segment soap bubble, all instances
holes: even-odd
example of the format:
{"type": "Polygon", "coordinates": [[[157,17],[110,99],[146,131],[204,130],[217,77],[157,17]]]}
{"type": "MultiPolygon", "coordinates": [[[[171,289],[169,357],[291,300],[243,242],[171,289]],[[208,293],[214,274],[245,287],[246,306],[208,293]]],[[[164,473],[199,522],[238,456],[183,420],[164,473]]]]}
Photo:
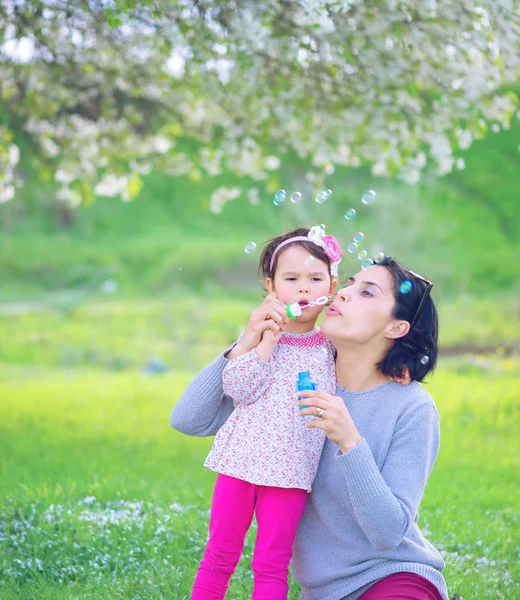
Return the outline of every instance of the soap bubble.
{"type": "Polygon", "coordinates": [[[290,199],[292,203],[297,203],[301,200],[302,196],[303,195],[299,192],[293,192],[295,193],[291,194],[290,199]]]}
{"type": "Polygon", "coordinates": [[[400,285],[399,289],[402,294],[406,294],[410,292],[412,289],[412,284],[410,281],[406,280],[400,284],[400,285]]]}
{"type": "Polygon", "coordinates": [[[248,242],[250,243],[246,244],[245,249],[244,248],[245,253],[250,254],[254,253],[256,250],[256,243],[254,242],[248,242]]]}
{"type": "Polygon", "coordinates": [[[320,347],[320,348],[314,351],[313,354],[313,358],[314,362],[318,363],[322,363],[327,360],[328,356],[328,352],[326,348],[324,347],[320,347]]]}
{"type": "Polygon", "coordinates": [[[313,263],[314,259],[314,256],[310,255],[305,261],[305,265],[309,266],[313,263]]]}
{"type": "Polygon", "coordinates": [[[102,283],[101,288],[101,292],[105,294],[110,294],[114,293],[117,289],[117,283],[115,280],[111,279],[107,279],[102,283]]]}
{"type": "Polygon", "coordinates": [[[353,254],[355,254],[358,248],[358,244],[356,242],[352,242],[348,247],[347,249],[348,253],[353,254]]]}
{"type": "Polygon", "coordinates": [[[371,267],[374,263],[375,262],[371,259],[367,259],[362,262],[361,266],[363,270],[366,270],[371,267]]]}
{"type": "Polygon", "coordinates": [[[429,363],[429,357],[425,355],[426,356],[421,357],[420,362],[421,364],[425,365],[429,363]]]}
{"type": "Polygon", "coordinates": [[[364,238],[364,234],[361,232],[359,232],[355,234],[353,238],[356,243],[357,243],[361,242],[364,238]]]}
{"type": "Polygon", "coordinates": [[[374,262],[378,264],[384,261],[386,257],[385,253],[383,252],[378,252],[375,257],[374,262]]]}
{"type": "Polygon", "coordinates": [[[358,259],[360,260],[364,260],[367,258],[368,254],[369,253],[365,250],[363,250],[358,253],[358,259]]]}
{"type": "Polygon", "coordinates": [[[332,196],[332,190],[328,189],[318,193],[315,199],[317,203],[323,203],[330,199],[332,196]]]}
{"type": "Polygon", "coordinates": [[[363,204],[368,205],[372,204],[374,201],[376,196],[376,192],[372,190],[368,190],[363,194],[362,201],[363,204]]]}
{"type": "Polygon", "coordinates": [[[278,190],[275,195],[273,201],[273,202],[276,206],[280,206],[284,204],[286,199],[286,194],[285,190],[278,190]]]}
{"type": "Polygon", "coordinates": [[[356,214],[356,213],[355,209],[351,208],[345,212],[345,219],[348,220],[352,220],[355,218],[356,214]]]}

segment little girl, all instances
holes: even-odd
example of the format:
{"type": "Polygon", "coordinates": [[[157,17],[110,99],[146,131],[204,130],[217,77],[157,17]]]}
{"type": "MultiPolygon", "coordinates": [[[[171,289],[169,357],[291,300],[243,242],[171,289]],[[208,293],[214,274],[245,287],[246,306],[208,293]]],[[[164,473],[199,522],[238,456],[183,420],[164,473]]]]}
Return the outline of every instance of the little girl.
{"type": "MultiPolygon", "coordinates": [[[[218,433],[204,465],[218,473],[212,502],[209,539],[194,584],[191,600],[222,600],[242,552],[246,535],[255,512],[258,528],[252,565],[254,572],[254,600],[286,600],[288,592],[288,568],[297,527],[316,473],[325,436],[322,430],[305,426],[317,417],[300,416],[297,404],[296,384],[299,371],[309,371],[321,391],[336,393],[335,367],[332,348],[315,323],[324,306],[316,305],[302,310],[300,315],[286,324],[284,331],[265,331],[257,347],[230,360],[223,373],[224,393],[233,398],[235,409],[218,433]]],[[[261,256],[259,270],[264,276],[267,290],[282,303],[306,305],[320,297],[333,295],[337,282],[338,266],[343,252],[336,238],[325,235],[324,225],[311,228],[300,228],[268,241],[261,256]]]]}

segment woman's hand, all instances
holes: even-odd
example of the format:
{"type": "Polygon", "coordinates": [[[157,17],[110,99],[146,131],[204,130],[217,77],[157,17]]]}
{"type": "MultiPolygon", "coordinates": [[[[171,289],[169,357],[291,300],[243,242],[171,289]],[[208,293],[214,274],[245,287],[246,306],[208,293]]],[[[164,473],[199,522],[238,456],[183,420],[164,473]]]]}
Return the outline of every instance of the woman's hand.
{"type": "Polygon", "coordinates": [[[284,330],[285,325],[289,319],[285,305],[272,295],[268,295],[263,302],[261,306],[252,311],[244,333],[242,337],[235,347],[228,353],[227,358],[231,359],[255,348],[260,342],[264,333],[269,330],[275,335],[270,337],[268,341],[274,342],[277,336],[280,337],[284,330]]]}
{"type": "Polygon", "coordinates": [[[300,411],[301,416],[307,415],[321,417],[306,423],[306,427],[322,429],[330,440],[338,445],[343,454],[352,449],[362,438],[361,434],[358,431],[342,398],[320,391],[309,391],[299,391],[298,394],[302,399],[297,405],[308,407],[300,411]]]}

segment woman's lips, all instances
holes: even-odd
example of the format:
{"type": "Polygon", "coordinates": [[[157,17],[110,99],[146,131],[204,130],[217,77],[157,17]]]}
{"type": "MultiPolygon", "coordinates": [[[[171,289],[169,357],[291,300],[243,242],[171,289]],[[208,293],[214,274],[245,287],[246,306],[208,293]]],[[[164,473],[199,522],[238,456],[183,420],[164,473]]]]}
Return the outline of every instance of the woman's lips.
{"type": "Polygon", "coordinates": [[[331,304],[326,311],[326,314],[329,315],[340,315],[342,314],[339,310],[336,305],[332,304],[331,304]]]}

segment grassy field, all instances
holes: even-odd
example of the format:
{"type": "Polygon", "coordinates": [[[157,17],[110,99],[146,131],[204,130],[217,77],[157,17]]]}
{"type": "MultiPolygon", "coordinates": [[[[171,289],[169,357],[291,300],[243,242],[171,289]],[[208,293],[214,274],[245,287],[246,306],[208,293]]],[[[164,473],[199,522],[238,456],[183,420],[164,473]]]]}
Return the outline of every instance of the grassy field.
{"type": "MultiPolygon", "coordinates": [[[[4,364],[0,369],[0,403],[1,435],[0,478],[3,484],[0,505],[0,596],[2,600],[21,599],[186,599],[206,539],[208,510],[214,475],[201,466],[212,440],[187,438],[169,429],[169,412],[191,375],[182,373],[151,377],[132,370],[122,373],[76,368],[65,369],[4,364]]],[[[457,593],[465,600],[520,597],[519,449],[517,431],[519,412],[518,360],[445,359],[429,387],[436,400],[442,421],[442,448],[421,506],[419,523],[430,540],[440,549],[447,563],[446,574],[451,594],[457,593]]],[[[254,536],[253,528],[228,597],[236,600],[250,597],[252,586],[250,566],[254,536]]],[[[298,587],[292,582],[290,599],[298,598],[298,587]]]]}

